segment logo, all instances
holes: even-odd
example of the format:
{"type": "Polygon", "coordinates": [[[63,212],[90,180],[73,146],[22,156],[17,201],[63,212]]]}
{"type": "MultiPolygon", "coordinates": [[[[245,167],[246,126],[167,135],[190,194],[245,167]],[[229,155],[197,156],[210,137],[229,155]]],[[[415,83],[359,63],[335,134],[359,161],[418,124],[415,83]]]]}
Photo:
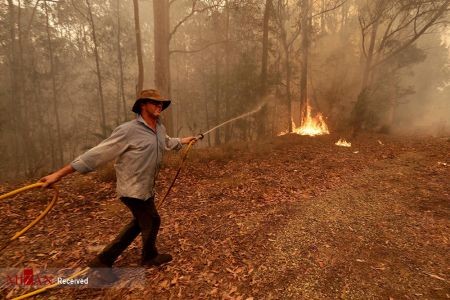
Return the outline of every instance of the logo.
{"type": "Polygon", "coordinates": [[[25,268],[21,273],[13,275],[6,275],[6,280],[10,285],[31,286],[40,286],[52,284],[55,282],[55,278],[53,276],[44,274],[34,274],[34,272],[32,268],[25,268]]]}

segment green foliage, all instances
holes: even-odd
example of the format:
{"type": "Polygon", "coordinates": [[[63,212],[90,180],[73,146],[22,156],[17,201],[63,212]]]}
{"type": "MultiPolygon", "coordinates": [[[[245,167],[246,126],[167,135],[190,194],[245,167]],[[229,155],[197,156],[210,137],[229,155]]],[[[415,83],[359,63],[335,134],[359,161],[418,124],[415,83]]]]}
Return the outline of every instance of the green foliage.
{"type": "Polygon", "coordinates": [[[404,78],[412,75],[412,69],[418,64],[423,62],[427,57],[425,52],[414,44],[404,50],[377,67],[374,72],[370,86],[360,93],[353,111],[353,125],[359,128],[370,130],[380,130],[381,127],[384,132],[389,131],[392,120],[386,120],[387,117],[398,104],[408,96],[415,94],[416,90],[412,86],[404,84],[404,78]]]}
{"type": "MultiPolygon", "coordinates": [[[[83,2],[72,2],[68,1],[46,2],[50,27],[48,33],[44,2],[40,0],[35,8],[36,1],[22,2],[19,15],[17,2],[11,1],[12,5],[2,3],[0,13],[0,36],[2,41],[0,49],[0,90],[5,92],[0,94],[0,103],[15,103],[15,107],[7,106],[0,111],[1,128],[0,133],[2,138],[0,144],[6,151],[1,153],[9,158],[1,170],[4,175],[10,173],[3,170],[16,170],[18,174],[44,173],[61,166],[54,159],[58,149],[62,148],[64,164],[81,152],[85,146],[97,143],[100,140],[83,134],[98,129],[97,84],[94,69],[95,63],[93,59],[91,31],[85,15],[86,9],[83,2]],[[61,121],[61,131],[62,145],[57,144],[56,111],[61,121]],[[50,46],[52,47],[54,68],[53,75],[50,66],[50,46]],[[56,96],[53,91],[53,78],[55,83],[56,96]],[[3,143],[10,143],[9,147],[3,147],[3,143]],[[15,37],[11,41],[11,31],[15,37]],[[11,12],[15,19],[9,18],[11,12]]],[[[123,113],[118,103],[116,82],[118,81],[116,40],[117,34],[116,13],[110,6],[117,1],[94,2],[95,22],[106,24],[99,31],[101,69],[107,76],[103,86],[104,93],[109,97],[105,104],[108,118],[107,123],[110,128],[123,113]]],[[[123,62],[132,67],[126,70],[125,83],[129,93],[126,97],[134,94],[132,80],[134,72],[133,67],[135,53],[133,47],[133,21],[128,17],[130,1],[121,1],[122,27],[121,40],[131,46],[122,49],[123,62]]]]}
{"type": "MultiPolygon", "coordinates": [[[[60,167],[56,154],[61,150],[64,164],[106,136],[91,133],[101,132],[98,86],[91,25],[87,18],[87,8],[84,1],[38,1],[21,1],[20,13],[17,1],[0,2],[0,148],[5,159],[0,167],[2,174],[20,173],[25,174],[43,173],[60,167]],[[56,115],[61,122],[60,145],[56,128],[56,115]],[[44,3],[48,9],[49,29],[47,34],[47,19],[44,3]],[[51,59],[54,63],[53,73],[50,66],[51,59]],[[50,45],[54,54],[50,58],[50,45]]],[[[444,72],[448,62],[448,48],[443,47],[437,34],[422,36],[414,44],[404,47],[406,41],[415,33],[413,25],[420,26],[432,16],[432,12],[420,14],[420,22],[407,22],[404,28],[396,28],[399,22],[388,23],[397,15],[409,20],[419,4],[423,10],[440,4],[444,1],[417,1],[404,5],[394,1],[355,1],[351,0],[333,10],[334,1],[313,1],[311,23],[308,80],[308,95],[314,110],[323,112],[331,129],[341,128],[353,117],[362,127],[376,129],[384,125],[394,109],[401,107],[401,112],[394,115],[402,122],[408,124],[408,113],[416,117],[425,112],[444,116],[447,108],[449,74],[444,72]],[[381,13],[373,60],[369,72],[367,89],[361,94],[361,85],[374,15],[381,13]],[[365,34],[365,53],[362,49],[362,33],[365,34]]],[[[261,81],[263,17],[265,1],[205,1],[172,1],[170,9],[171,92],[175,131],[180,135],[196,134],[253,109],[261,100],[261,81]]],[[[258,125],[263,122],[266,131],[275,134],[283,130],[291,119],[287,114],[287,70],[291,71],[290,90],[294,117],[298,119],[303,46],[299,26],[306,15],[299,2],[273,0],[269,27],[267,90],[272,100],[270,108],[260,115],[242,119],[220,129],[206,138],[210,145],[256,138],[258,125]]],[[[131,0],[91,0],[97,34],[107,131],[134,115],[128,111],[134,100],[137,69],[133,7],[131,0]],[[123,104],[120,86],[119,49],[121,49],[125,92],[123,104]],[[120,16],[121,30],[118,35],[118,18],[120,16]]],[[[141,1],[141,30],[143,42],[146,87],[153,87],[154,54],[152,1],[141,1]]]]}

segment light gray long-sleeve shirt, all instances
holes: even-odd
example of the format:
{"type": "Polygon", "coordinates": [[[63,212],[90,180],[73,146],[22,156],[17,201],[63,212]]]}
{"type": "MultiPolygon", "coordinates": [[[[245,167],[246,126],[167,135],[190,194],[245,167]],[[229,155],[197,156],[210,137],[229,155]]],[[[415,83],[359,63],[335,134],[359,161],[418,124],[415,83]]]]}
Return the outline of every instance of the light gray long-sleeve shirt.
{"type": "Polygon", "coordinates": [[[81,173],[87,173],[94,170],[99,166],[116,158],[115,165],[117,181],[117,192],[119,197],[130,197],[145,200],[154,196],[154,189],[155,181],[161,165],[164,150],[178,150],[182,147],[180,138],[171,138],[167,136],[165,127],[158,121],[156,128],[156,132],[147,125],[143,118],[139,115],[136,119],[125,123],[117,127],[108,138],[103,141],[98,145],[81,155],[71,162],[71,166],[77,171],[81,173]]]}

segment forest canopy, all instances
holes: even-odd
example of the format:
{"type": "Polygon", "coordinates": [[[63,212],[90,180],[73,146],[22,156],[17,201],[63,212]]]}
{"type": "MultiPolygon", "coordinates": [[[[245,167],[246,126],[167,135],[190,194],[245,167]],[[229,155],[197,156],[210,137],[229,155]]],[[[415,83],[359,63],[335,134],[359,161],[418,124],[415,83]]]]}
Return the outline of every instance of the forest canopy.
{"type": "Polygon", "coordinates": [[[309,104],[314,112],[321,112],[331,130],[371,131],[395,133],[444,135],[450,132],[449,13],[450,0],[301,0],[293,1],[173,0],[169,1],[127,0],[8,0],[0,2],[0,150],[2,157],[0,164],[3,179],[21,176],[37,176],[60,167],[110,134],[117,125],[133,118],[131,107],[139,89],[155,87],[173,100],[173,105],[165,114],[164,121],[171,135],[196,134],[224,121],[253,109],[263,102],[268,103],[259,113],[222,128],[207,137],[204,145],[213,146],[236,140],[254,140],[276,135],[285,130],[292,131],[292,122],[299,125],[309,104]]]}

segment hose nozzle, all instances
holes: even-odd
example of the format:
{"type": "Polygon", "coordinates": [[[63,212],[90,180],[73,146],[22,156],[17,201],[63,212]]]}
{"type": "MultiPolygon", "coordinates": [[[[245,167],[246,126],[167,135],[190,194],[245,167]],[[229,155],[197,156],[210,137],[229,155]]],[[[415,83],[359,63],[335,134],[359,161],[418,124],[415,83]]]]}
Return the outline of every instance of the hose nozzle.
{"type": "Polygon", "coordinates": [[[198,140],[200,140],[204,138],[204,135],[201,133],[199,133],[195,138],[198,140]]]}

